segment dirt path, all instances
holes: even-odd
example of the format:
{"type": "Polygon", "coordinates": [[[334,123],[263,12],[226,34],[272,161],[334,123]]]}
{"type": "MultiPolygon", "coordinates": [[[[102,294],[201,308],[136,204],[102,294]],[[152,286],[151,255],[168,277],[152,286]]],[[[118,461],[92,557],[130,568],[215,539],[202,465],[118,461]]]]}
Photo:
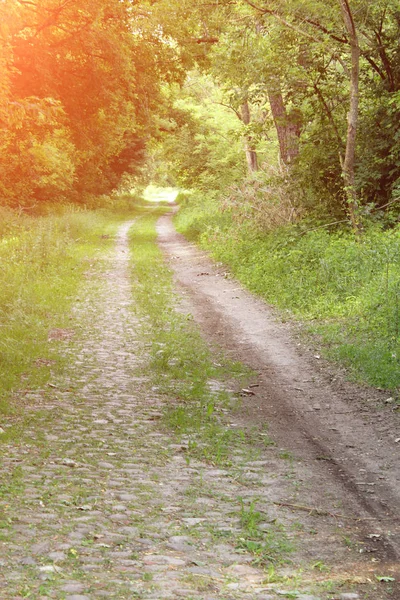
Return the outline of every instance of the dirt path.
{"type": "Polygon", "coordinates": [[[398,562],[400,554],[400,425],[398,412],[394,414],[388,395],[347,383],[338,373],[334,374],[327,368],[321,367],[319,358],[301,349],[300,344],[288,327],[277,322],[266,305],[242,289],[238,283],[226,278],[223,268],[214,264],[200,251],[175,232],[170,216],[161,218],[158,228],[159,241],[173,268],[176,280],[187,299],[187,305],[209,339],[229,352],[232,357],[245,363],[259,373],[250,397],[243,399],[242,418],[256,422],[264,420],[269,424],[272,435],[282,446],[290,450],[300,459],[304,472],[304,490],[309,496],[308,505],[329,507],[333,500],[350,514],[366,519],[363,533],[367,550],[372,550],[384,560],[398,562]],[[368,537],[372,530],[377,537],[368,537]]]}
{"type": "MultiPolygon", "coordinates": [[[[338,505],[346,495],[334,476],[329,475],[330,463],[311,463],[304,444],[301,460],[291,460],[275,447],[260,449],[256,460],[246,451],[234,451],[231,468],[216,468],[210,463],[186,459],[183,445],[161,426],[160,417],[167,399],[158,397],[141,370],[143,348],[132,308],[127,235],[130,222],[119,229],[115,248],[101,264],[91,268],[71,319],[71,332],[64,336],[51,336],[63,349],[67,363],[63,377],[54,377],[51,387],[32,395],[28,427],[19,442],[8,441],[1,451],[2,487],[0,497],[0,599],[7,600],[33,599],[86,600],[98,599],[273,600],[296,597],[300,600],[388,598],[386,585],[373,586],[377,563],[385,576],[395,573],[390,564],[380,563],[384,551],[394,552],[392,546],[379,547],[379,538],[371,537],[361,549],[373,552],[370,556],[351,545],[362,524],[339,516],[337,512],[352,512],[347,501],[338,505]],[[264,521],[257,525],[265,530],[272,552],[286,544],[285,529],[295,547],[291,561],[279,574],[254,564],[254,555],[245,550],[243,519],[255,504],[264,521]],[[304,504],[306,500],[336,512],[315,514],[283,506],[283,502],[304,504]],[[325,572],[325,564],[335,564],[338,568],[325,572]]],[[[168,220],[161,221],[163,244],[181,258],[177,262],[193,288],[207,277],[195,277],[205,264],[196,251],[172,233],[168,220]]],[[[263,403],[274,404],[277,390],[262,387],[245,407],[249,409],[247,420],[269,418],[263,403]]],[[[234,310],[236,296],[243,293],[215,274],[215,283],[220,282],[235,315],[232,331],[237,329],[240,312],[234,310]]],[[[207,316],[219,332],[222,310],[214,311],[200,290],[192,295],[205,303],[207,316]]],[[[242,336],[243,350],[249,362],[263,354],[242,336]]],[[[278,437],[284,430],[284,413],[276,406],[276,420],[278,437]]],[[[359,506],[355,496],[354,512],[366,515],[366,507],[359,506]]],[[[263,366],[263,382],[275,369],[263,366]]],[[[379,523],[373,522],[368,531],[377,536],[379,523]]],[[[226,415],[231,427],[240,415],[226,415]]],[[[293,427],[293,446],[297,456],[297,436],[293,427]]],[[[229,331],[219,340],[231,340],[229,331]]],[[[284,447],[290,447],[290,438],[285,440],[284,447]]]]}

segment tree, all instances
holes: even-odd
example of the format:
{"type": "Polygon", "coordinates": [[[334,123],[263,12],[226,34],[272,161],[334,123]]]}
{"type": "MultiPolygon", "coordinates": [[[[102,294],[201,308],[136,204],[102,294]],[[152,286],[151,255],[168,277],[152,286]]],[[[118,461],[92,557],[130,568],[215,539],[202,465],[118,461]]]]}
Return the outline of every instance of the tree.
{"type": "MultiPolygon", "coordinates": [[[[399,154],[399,105],[396,94],[400,78],[400,53],[397,41],[400,34],[398,7],[394,0],[329,0],[323,3],[316,0],[239,0],[235,3],[225,0],[207,5],[185,0],[173,4],[173,16],[189,14],[185,32],[175,40],[189,54],[201,33],[203,55],[199,58],[193,53],[204,71],[211,73],[225,94],[224,102],[249,123],[243,129],[249,148],[254,152],[260,140],[270,138],[270,123],[274,124],[280,151],[281,163],[287,166],[294,186],[302,187],[305,206],[317,213],[323,211],[337,217],[347,212],[355,231],[359,232],[361,216],[372,201],[378,206],[392,205],[398,192],[400,169],[399,154]]],[[[168,10],[161,0],[157,4],[168,10]]]]}
{"type": "Polygon", "coordinates": [[[245,176],[246,168],[242,146],[242,135],[241,124],[234,112],[227,108],[222,101],[222,94],[211,78],[196,71],[191,71],[186,82],[181,88],[175,85],[165,90],[172,108],[168,107],[159,123],[159,137],[152,142],[155,167],[155,177],[184,188],[196,188],[204,190],[225,190],[245,176]]]}
{"type": "Polygon", "coordinates": [[[357,32],[351,8],[348,0],[339,0],[344,23],[348,34],[351,50],[350,96],[348,119],[348,125],[346,141],[346,150],[342,168],[351,221],[356,235],[360,235],[359,205],[355,183],[356,140],[357,134],[357,128],[359,113],[359,85],[360,63],[360,50],[357,32]]]}
{"type": "Polygon", "coordinates": [[[5,73],[0,94],[0,108],[5,126],[1,135],[0,152],[8,158],[2,162],[2,202],[24,204],[53,199],[85,202],[89,196],[107,193],[117,186],[123,170],[136,171],[144,159],[144,146],[154,130],[154,114],[159,110],[161,81],[179,79],[182,75],[179,60],[174,63],[177,51],[165,44],[159,31],[147,27],[147,3],[132,3],[128,0],[50,0],[43,2],[36,0],[6,0],[0,7],[2,19],[1,31],[3,54],[0,58],[0,67],[5,73]]]}

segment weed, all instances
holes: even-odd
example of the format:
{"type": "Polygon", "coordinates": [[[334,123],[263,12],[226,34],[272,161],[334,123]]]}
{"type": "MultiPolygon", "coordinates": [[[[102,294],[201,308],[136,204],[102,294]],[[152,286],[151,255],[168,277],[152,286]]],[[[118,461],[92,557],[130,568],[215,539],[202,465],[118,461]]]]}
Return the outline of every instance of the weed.
{"type": "Polygon", "coordinates": [[[352,549],[355,547],[355,544],[353,540],[348,536],[343,536],[343,540],[344,544],[347,548],[352,549]]]}
{"type": "Polygon", "coordinates": [[[240,497],[240,509],[239,516],[242,530],[236,541],[236,547],[237,551],[246,551],[251,553],[254,557],[253,563],[264,567],[272,563],[280,563],[284,560],[283,557],[293,550],[292,545],[282,528],[275,520],[273,522],[269,521],[268,515],[256,509],[256,504],[257,500],[253,499],[247,507],[244,502],[240,497]],[[269,522],[269,529],[260,528],[260,523],[269,522]]]}
{"type": "Polygon", "coordinates": [[[255,510],[255,506],[256,500],[252,500],[248,509],[246,507],[242,499],[240,499],[241,506],[240,513],[240,523],[243,529],[251,535],[258,534],[258,525],[264,520],[265,516],[260,513],[261,512],[255,510]]]}
{"type": "Polygon", "coordinates": [[[251,539],[242,537],[238,540],[236,549],[237,551],[244,550],[249,553],[253,554],[253,564],[265,567],[271,563],[280,564],[288,559],[284,558],[293,549],[287,538],[281,531],[277,530],[278,531],[271,531],[263,535],[261,539],[251,539]]]}
{"type": "Polygon", "coordinates": [[[282,451],[279,453],[279,457],[282,459],[286,460],[293,461],[293,457],[294,458],[292,453],[288,451],[282,451]]]}
{"type": "Polygon", "coordinates": [[[325,564],[321,561],[317,561],[312,565],[312,569],[317,570],[320,572],[326,572],[330,571],[330,568],[325,564]]]}
{"type": "Polygon", "coordinates": [[[69,558],[74,561],[78,560],[79,556],[78,552],[77,550],[73,548],[69,548],[67,554],[68,558],[69,558]]]}
{"type": "Polygon", "coordinates": [[[0,485],[0,498],[5,499],[10,499],[15,495],[19,495],[23,491],[24,487],[23,480],[23,473],[21,467],[15,467],[9,476],[0,485]]]}
{"type": "Polygon", "coordinates": [[[198,592],[202,592],[213,591],[215,588],[212,578],[203,575],[193,574],[188,574],[181,580],[195,588],[198,592]]]}

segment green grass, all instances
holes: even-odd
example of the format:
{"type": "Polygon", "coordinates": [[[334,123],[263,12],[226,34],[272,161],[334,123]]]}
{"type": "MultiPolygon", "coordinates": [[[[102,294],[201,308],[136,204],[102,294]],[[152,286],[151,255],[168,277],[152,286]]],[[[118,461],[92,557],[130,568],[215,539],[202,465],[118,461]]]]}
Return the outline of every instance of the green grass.
{"type": "Polygon", "coordinates": [[[190,238],[197,241],[218,260],[224,262],[236,277],[250,289],[281,310],[284,317],[297,319],[306,323],[308,331],[313,334],[327,356],[344,364],[355,379],[375,386],[392,390],[400,390],[400,227],[385,232],[377,225],[367,228],[362,242],[358,244],[349,231],[329,232],[325,229],[304,232],[304,225],[290,226],[262,233],[249,218],[246,222],[237,222],[231,211],[222,211],[214,197],[204,198],[194,194],[187,201],[183,200],[181,209],[176,218],[177,229],[190,238]]]}
{"type": "Polygon", "coordinates": [[[148,372],[158,392],[174,399],[164,411],[162,424],[177,433],[185,441],[187,461],[192,457],[200,457],[214,464],[229,464],[233,445],[245,443],[246,435],[243,431],[226,427],[221,421],[221,409],[229,404],[232,395],[222,385],[220,390],[213,389],[211,382],[246,377],[250,374],[242,365],[227,361],[219,356],[217,362],[190,318],[175,309],[179,301],[173,290],[171,273],[166,266],[161,253],[156,244],[155,222],[166,209],[154,207],[150,213],[137,220],[131,233],[133,290],[135,305],[143,323],[142,330],[149,354],[148,372]]]}
{"type": "Polygon", "coordinates": [[[242,534],[237,541],[237,549],[244,550],[253,554],[254,558],[253,563],[265,567],[272,563],[277,563],[282,562],[282,557],[286,557],[293,549],[293,545],[289,540],[281,526],[275,522],[270,522],[268,530],[260,528],[261,523],[269,522],[269,516],[256,509],[256,500],[252,500],[247,506],[241,498],[240,500],[240,524],[242,528],[242,534]]]}
{"type": "Polygon", "coordinates": [[[175,400],[164,412],[163,424],[186,440],[188,462],[191,457],[200,457],[214,464],[229,464],[233,445],[244,443],[246,436],[241,430],[227,428],[220,422],[220,410],[230,402],[231,396],[221,384],[221,389],[216,391],[210,386],[210,381],[249,376],[248,371],[241,365],[227,361],[220,357],[216,361],[191,320],[188,316],[176,311],[178,300],[173,290],[171,272],[167,269],[160,251],[156,244],[155,222],[165,210],[156,206],[149,214],[140,218],[133,228],[131,238],[133,257],[132,261],[133,287],[136,308],[144,323],[143,331],[149,352],[148,372],[159,393],[167,395],[175,400]]]}
{"type": "MultiPolygon", "coordinates": [[[[4,209],[0,209],[0,415],[9,416],[23,413],[25,393],[44,386],[50,380],[51,372],[63,368],[57,340],[49,341],[49,332],[56,330],[71,331],[70,309],[78,294],[84,273],[95,266],[100,256],[111,245],[113,234],[119,221],[126,218],[126,214],[113,215],[107,210],[90,211],[80,210],[69,207],[58,207],[53,213],[35,217],[23,215],[4,209]]],[[[9,429],[6,434],[0,435],[1,442],[11,435],[9,429]]]]}

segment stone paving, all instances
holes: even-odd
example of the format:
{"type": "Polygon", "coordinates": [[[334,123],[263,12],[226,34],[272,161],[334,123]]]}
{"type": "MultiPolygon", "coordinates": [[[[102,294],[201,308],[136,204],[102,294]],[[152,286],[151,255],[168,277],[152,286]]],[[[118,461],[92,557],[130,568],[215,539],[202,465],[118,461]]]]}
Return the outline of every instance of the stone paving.
{"type": "MultiPolygon", "coordinates": [[[[239,456],[235,474],[195,460],[187,461],[181,445],[159,426],[162,404],[139,371],[137,323],[132,313],[128,264],[127,223],[119,231],[116,245],[105,271],[87,279],[87,295],[81,294],[72,323],[82,324],[75,338],[48,342],[63,344],[68,365],[62,379],[52,381],[52,387],[38,395],[31,426],[19,444],[9,444],[1,465],[9,487],[0,498],[0,598],[4,600],[54,598],[62,600],[135,599],[232,600],[242,598],[262,600],[290,597],[283,585],[266,583],[266,571],[252,564],[253,556],[238,550],[231,533],[239,529],[239,499],[259,498],[262,506],[264,489],[278,495],[286,484],[272,478],[269,467],[273,459],[266,454],[256,461],[246,462],[239,456]]],[[[316,600],[312,593],[304,591],[295,596],[300,600],[316,600]]]]}

